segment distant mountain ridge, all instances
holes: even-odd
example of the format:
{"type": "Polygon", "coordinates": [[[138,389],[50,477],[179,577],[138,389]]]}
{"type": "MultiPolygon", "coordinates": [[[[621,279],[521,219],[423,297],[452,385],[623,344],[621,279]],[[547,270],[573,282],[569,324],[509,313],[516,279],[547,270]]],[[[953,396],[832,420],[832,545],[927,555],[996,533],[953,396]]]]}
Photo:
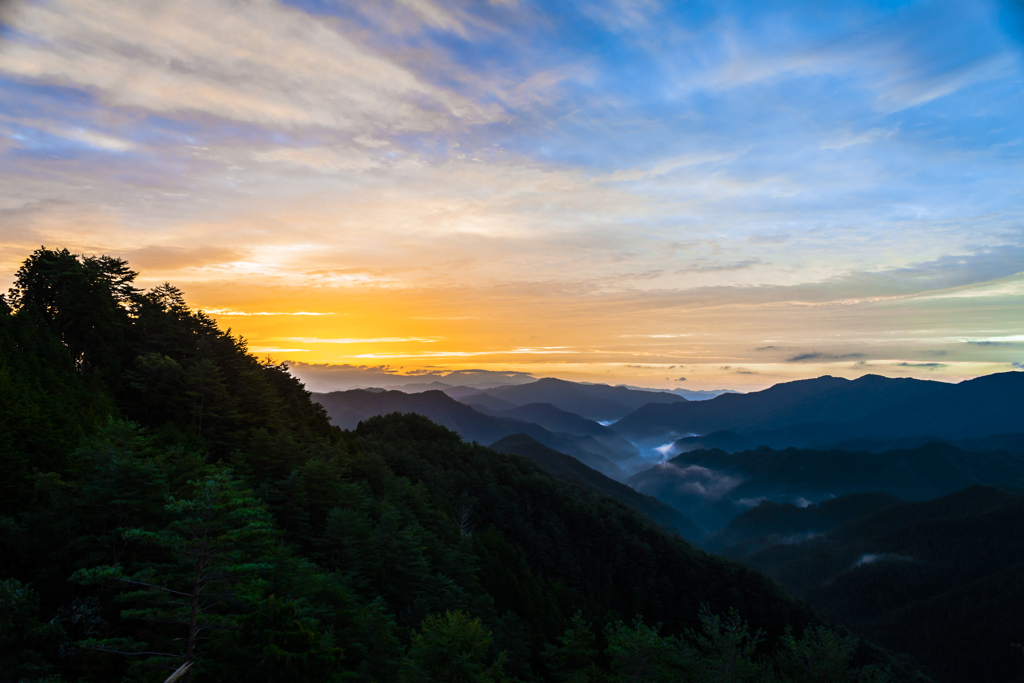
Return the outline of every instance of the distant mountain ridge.
{"type": "Polygon", "coordinates": [[[805,446],[817,442],[845,439],[871,439],[886,440],[925,436],[949,439],[979,438],[1001,433],[1024,432],[1024,372],[1009,372],[980,377],[955,384],[905,378],[892,379],[870,374],[852,381],[829,376],[774,385],[768,389],[747,394],[725,394],[705,401],[643,406],[615,423],[616,431],[637,445],[651,446],[721,431],[733,432],[774,447],[805,446]]]}
{"type": "Polygon", "coordinates": [[[476,407],[479,411],[498,417],[514,419],[537,424],[551,431],[565,433],[582,437],[589,436],[620,454],[620,461],[625,461],[639,457],[639,450],[609,427],[559,408],[549,403],[532,403],[526,405],[500,411],[491,411],[481,406],[476,407]]]}
{"type": "Polygon", "coordinates": [[[460,434],[464,439],[487,445],[513,434],[525,433],[546,446],[576,458],[588,466],[616,480],[623,480],[627,474],[614,461],[622,457],[589,435],[578,436],[564,433],[556,433],[534,423],[484,414],[436,390],[407,394],[397,391],[358,390],[313,394],[313,399],[323,405],[332,423],[344,429],[353,429],[361,422],[371,417],[393,413],[417,413],[460,434]]]}
{"type": "MultiPolygon", "coordinates": [[[[534,382],[525,384],[501,386],[481,392],[498,399],[520,406],[536,403],[549,403],[561,409],[595,421],[614,421],[650,403],[687,403],[686,399],[673,393],[650,390],[640,390],[624,387],[599,384],[582,384],[554,378],[544,378],[534,382]]],[[[473,397],[469,395],[462,398],[472,402],[473,397]]]]}

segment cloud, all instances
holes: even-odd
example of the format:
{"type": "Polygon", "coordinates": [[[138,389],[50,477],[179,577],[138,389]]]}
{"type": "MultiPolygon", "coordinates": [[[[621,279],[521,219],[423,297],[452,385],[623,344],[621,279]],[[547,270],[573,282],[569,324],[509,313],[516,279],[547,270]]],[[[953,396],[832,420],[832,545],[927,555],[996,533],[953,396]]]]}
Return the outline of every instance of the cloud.
{"type": "Polygon", "coordinates": [[[786,359],[786,362],[794,363],[795,362],[820,361],[831,361],[866,357],[864,353],[854,353],[839,355],[818,352],[814,351],[815,352],[805,353],[786,359]]]}
{"type": "Polygon", "coordinates": [[[668,462],[657,466],[658,472],[670,480],[671,486],[677,495],[694,495],[710,500],[719,500],[742,482],[742,478],[715,471],[698,465],[675,465],[668,462]]]}
{"type": "Polygon", "coordinates": [[[429,25],[435,28],[452,32],[464,37],[466,36],[466,26],[451,13],[429,0],[398,0],[399,5],[403,5],[416,13],[429,25]]]}
{"type": "Polygon", "coordinates": [[[286,341],[301,342],[313,344],[364,344],[387,343],[415,342],[426,343],[432,343],[444,338],[402,337],[353,338],[328,338],[306,337],[284,337],[279,340],[286,341]]]}
{"type": "Polygon", "coordinates": [[[927,369],[931,370],[948,367],[947,364],[932,362],[915,363],[905,362],[900,362],[895,365],[899,367],[918,368],[927,369]]]}
{"type": "Polygon", "coordinates": [[[979,340],[968,340],[968,343],[987,345],[996,345],[1016,343],[1024,343],[1024,335],[1008,335],[1004,336],[995,336],[979,340]]]}
{"type": "Polygon", "coordinates": [[[147,246],[130,249],[119,250],[117,256],[127,259],[132,267],[150,271],[174,271],[186,268],[198,268],[211,265],[227,263],[243,259],[244,253],[236,249],[213,246],[185,247],[161,246],[147,246]]]}
{"type": "Polygon", "coordinates": [[[683,382],[687,381],[687,378],[685,377],[680,377],[675,380],[675,381],[679,382],[683,382]]]}
{"type": "Polygon", "coordinates": [[[827,141],[823,141],[819,146],[822,149],[841,150],[852,146],[876,142],[881,140],[885,140],[893,136],[896,131],[877,128],[873,128],[860,134],[853,134],[846,132],[840,136],[827,141]]]}
{"type": "Polygon", "coordinates": [[[280,163],[308,168],[325,173],[334,173],[353,170],[360,171],[379,167],[383,164],[372,154],[358,148],[346,147],[315,147],[311,148],[281,148],[254,153],[253,158],[260,163],[280,163]]]}
{"type": "Polygon", "coordinates": [[[772,345],[768,346],[757,347],[754,351],[762,351],[775,350],[779,348],[779,347],[772,345]]]}
{"type": "Polygon", "coordinates": [[[734,262],[719,264],[696,264],[674,271],[678,274],[737,271],[752,268],[759,265],[771,265],[765,263],[759,258],[753,258],[734,262]]]}
{"type": "MultiPolygon", "coordinates": [[[[16,34],[6,36],[0,70],[12,78],[85,88],[115,107],[137,107],[161,113],[202,112],[229,119],[290,128],[312,126],[366,132],[381,128],[397,131],[430,131],[450,126],[456,120],[481,123],[503,116],[498,109],[478,106],[468,99],[428,83],[404,67],[372,52],[331,23],[270,0],[250,2],[242,12],[229,0],[182,0],[171,4],[149,0],[114,5],[83,0],[57,0],[47,4],[22,3],[13,14],[16,34]]],[[[449,16],[428,0],[409,0],[405,2],[434,25],[459,29],[449,16]]]]}
{"type": "Polygon", "coordinates": [[[648,28],[652,15],[660,8],[656,0],[592,0],[583,4],[581,8],[583,14],[602,25],[606,29],[614,33],[631,32],[638,32],[648,28]]]}
{"type": "MultiPolygon", "coordinates": [[[[200,308],[204,313],[215,316],[234,317],[289,316],[333,316],[337,314],[331,312],[319,312],[297,311],[293,312],[271,311],[241,311],[223,308],[200,308]]],[[[290,341],[303,341],[300,339],[294,339],[290,341]]],[[[302,351],[308,351],[308,349],[302,349],[302,351]]]]}
{"type": "Polygon", "coordinates": [[[455,386],[466,386],[486,388],[507,384],[521,384],[535,381],[535,377],[529,373],[518,371],[498,371],[483,369],[469,369],[453,371],[443,369],[415,368],[389,365],[313,364],[296,361],[288,361],[290,372],[302,381],[310,391],[319,392],[346,390],[354,388],[395,387],[427,381],[440,381],[455,386]]]}

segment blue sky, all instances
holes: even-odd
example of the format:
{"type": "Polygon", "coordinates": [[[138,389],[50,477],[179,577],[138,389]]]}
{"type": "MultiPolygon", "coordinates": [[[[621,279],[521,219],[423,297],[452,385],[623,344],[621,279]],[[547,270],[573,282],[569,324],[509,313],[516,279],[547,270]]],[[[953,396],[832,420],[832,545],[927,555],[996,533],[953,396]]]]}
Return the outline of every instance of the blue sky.
{"type": "Polygon", "coordinates": [[[170,279],[268,352],[303,360],[379,368],[503,368],[576,378],[678,386],[678,367],[687,367],[688,386],[753,386],[814,374],[925,376],[952,379],[1011,369],[1024,360],[1024,191],[1024,2],[573,2],[394,0],[380,2],[191,0],[123,3],[95,0],[9,2],[0,15],[0,259],[7,274],[38,244],[127,256],[148,283],[170,279]],[[312,322],[292,312],[323,312],[312,322]],[[347,339],[345,344],[287,339],[347,339]]]}

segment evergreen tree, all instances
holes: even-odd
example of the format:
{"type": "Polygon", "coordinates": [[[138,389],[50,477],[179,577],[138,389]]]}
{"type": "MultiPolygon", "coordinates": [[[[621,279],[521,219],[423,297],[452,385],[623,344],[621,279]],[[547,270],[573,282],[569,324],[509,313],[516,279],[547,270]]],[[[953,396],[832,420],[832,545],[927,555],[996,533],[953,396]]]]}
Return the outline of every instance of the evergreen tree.
{"type": "Polygon", "coordinates": [[[419,632],[413,633],[407,658],[402,668],[401,679],[403,683],[497,683],[506,679],[503,669],[505,661],[504,652],[488,664],[488,657],[492,642],[491,635],[478,618],[472,619],[464,612],[456,611],[428,616],[421,625],[419,632]]]}
{"type": "Polygon", "coordinates": [[[86,640],[80,646],[139,658],[135,669],[160,667],[173,670],[194,662],[214,629],[237,628],[242,614],[262,599],[265,587],[260,575],[271,571],[278,537],[262,504],[225,473],[195,483],[195,492],[190,498],[170,501],[165,508],[171,522],[157,532],[138,528],[123,533],[124,538],[142,543],[152,549],[154,560],[139,559],[127,567],[121,564],[106,565],[76,572],[72,579],[81,583],[104,583],[125,589],[118,600],[136,605],[120,612],[123,619],[145,622],[144,636],[86,640]]]}

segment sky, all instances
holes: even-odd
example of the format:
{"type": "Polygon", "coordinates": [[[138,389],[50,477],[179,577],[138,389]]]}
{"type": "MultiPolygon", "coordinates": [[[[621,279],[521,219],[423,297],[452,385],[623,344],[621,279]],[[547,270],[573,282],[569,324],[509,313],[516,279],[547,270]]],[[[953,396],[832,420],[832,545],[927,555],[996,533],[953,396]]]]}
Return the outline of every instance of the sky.
{"type": "Polygon", "coordinates": [[[664,388],[751,390],[802,377],[879,375],[954,380],[1024,368],[1024,7],[1022,0],[945,2],[778,2],[625,0],[445,2],[438,0],[18,0],[0,2],[0,287],[8,287],[20,262],[38,246],[126,258],[146,287],[170,280],[191,303],[247,339],[252,351],[351,386],[464,376],[543,377],[664,388]]]}

